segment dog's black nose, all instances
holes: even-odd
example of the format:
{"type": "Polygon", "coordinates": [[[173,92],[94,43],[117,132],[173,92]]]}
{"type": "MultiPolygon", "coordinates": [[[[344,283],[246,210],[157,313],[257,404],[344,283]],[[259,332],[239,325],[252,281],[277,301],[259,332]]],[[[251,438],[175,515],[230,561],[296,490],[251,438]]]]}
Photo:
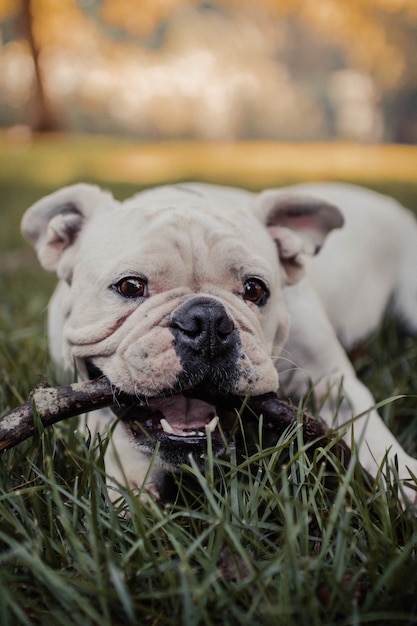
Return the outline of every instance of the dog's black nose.
{"type": "Polygon", "coordinates": [[[181,306],[172,317],[171,324],[178,348],[200,354],[204,358],[213,358],[228,350],[234,345],[236,340],[235,325],[222,304],[215,299],[202,297],[193,299],[181,306]]]}

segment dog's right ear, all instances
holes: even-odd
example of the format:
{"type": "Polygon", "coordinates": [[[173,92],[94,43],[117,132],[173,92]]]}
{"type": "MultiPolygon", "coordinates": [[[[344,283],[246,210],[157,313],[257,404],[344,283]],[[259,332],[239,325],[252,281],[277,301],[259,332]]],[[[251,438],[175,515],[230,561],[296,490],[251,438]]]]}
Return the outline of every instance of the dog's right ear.
{"type": "Polygon", "coordinates": [[[41,266],[50,271],[56,271],[60,278],[67,280],[72,270],[72,260],[75,255],[79,235],[84,225],[96,210],[105,210],[114,206],[116,202],[112,195],[95,186],[87,184],[76,184],[64,188],[45,197],[34,204],[24,214],[21,225],[22,234],[35,246],[41,266]]]}

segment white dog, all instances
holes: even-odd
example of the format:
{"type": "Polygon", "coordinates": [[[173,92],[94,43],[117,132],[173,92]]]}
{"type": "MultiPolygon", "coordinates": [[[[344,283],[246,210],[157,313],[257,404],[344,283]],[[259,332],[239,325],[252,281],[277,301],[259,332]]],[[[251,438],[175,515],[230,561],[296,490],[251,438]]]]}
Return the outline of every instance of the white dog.
{"type": "Polygon", "coordinates": [[[312,381],[318,398],[324,401],[322,417],[334,424],[332,401],[342,390],[345,398],[338,410],[339,423],[354,420],[354,433],[363,466],[373,474],[386,455],[397,458],[400,477],[404,480],[417,473],[417,461],[406,454],[373,408],[374,398],[357,378],[345,350],[377,327],[388,304],[411,331],[417,331],[417,225],[414,217],[394,200],[365,189],[339,184],[311,184],[253,194],[242,190],[201,184],[165,186],[145,191],[122,203],[97,187],[81,184],[64,188],[36,203],[24,214],[22,232],[35,246],[43,268],[57,273],[60,283],[51,301],[49,321],[51,348],[54,358],[72,370],[75,363],[80,379],[104,375],[129,398],[122,406],[95,412],[91,417],[102,430],[117,420],[106,460],[107,473],[115,482],[126,482],[134,489],[145,487],[156,496],[165,470],[204,450],[208,427],[215,449],[221,453],[223,442],[218,426],[228,429],[222,421],[221,398],[230,395],[258,395],[278,389],[278,380],[286,396],[301,396],[312,381]],[[148,467],[157,442],[160,450],[151,471],[148,467]]]}

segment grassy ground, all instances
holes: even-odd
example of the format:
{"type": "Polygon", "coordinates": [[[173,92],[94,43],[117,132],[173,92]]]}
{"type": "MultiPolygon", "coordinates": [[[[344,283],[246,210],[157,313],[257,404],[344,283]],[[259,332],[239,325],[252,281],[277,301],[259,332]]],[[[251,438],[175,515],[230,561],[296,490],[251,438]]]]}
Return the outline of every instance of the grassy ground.
{"type": "MultiPolygon", "coordinates": [[[[105,488],[102,456],[105,442],[91,442],[78,433],[73,420],[56,429],[38,433],[34,439],[2,455],[0,470],[0,624],[91,625],[147,624],[162,625],[295,625],[417,624],[417,520],[409,513],[398,511],[396,476],[391,476],[387,489],[379,479],[370,490],[354,463],[344,472],[326,449],[320,457],[309,457],[297,429],[284,434],[278,444],[269,448],[264,444],[218,463],[208,451],[204,473],[193,467],[178,476],[179,497],[164,510],[154,505],[144,505],[125,491],[119,507],[130,514],[122,517],[108,501],[105,488]],[[322,461],[328,458],[335,468],[330,478],[322,461]]],[[[33,386],[43,378],[55,383],[55,374],[47,355],[45,332],[45,307],[55,279],[40,271],[19,235],[19,220],[25,208],[49,190],[76,180],[94,180],[110,186],[118,197],[126,197],[136,187],[163,181],[197,177],[255,187],[280,184],[315,177],[354,180],[391,193],[417,211],[417,150],[386,147],[383,152],[363,148],[330,146],[302,147],[262,145],[235,147],[167,145],[146,150],[100,138],[44,141],[31,144],[0,136],[0,268],[0,411],[4,411],[25,399],[33,386]]],[[[354,351],[356,369],[379,400],[405,394],[405,399],[387,403],[381,413],[412,453],[417,454],[417,344],[412,338],[402,335],[388,319],[379,333],[354,351]]]]}

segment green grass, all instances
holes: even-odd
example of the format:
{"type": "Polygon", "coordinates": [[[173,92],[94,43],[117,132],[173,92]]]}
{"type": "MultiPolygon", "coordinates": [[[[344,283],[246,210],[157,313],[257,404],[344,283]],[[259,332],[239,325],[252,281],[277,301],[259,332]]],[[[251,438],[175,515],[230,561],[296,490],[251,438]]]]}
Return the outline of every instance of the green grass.
{"type": "MultiPolygon", "coordinates": [[[[186,467],[176,478],[178,494],[166,508],[141,502],[125,489],[116,509],[109,501],[104,481],[103,454],[107,442],[93,441],[76,431],[74,419],[41,433],[0,457],[0,624],[86,625],[264,625],[285,626],[417,624],[417,517],[398,509],[396,476],[390,473],[388,488],[378,477],[371,490],[354,462],[345,472],[327,449],[317,456],[309,455],[297,429],[284,433],[275,446],[269,448],[262,441],[247,450],[234,451],[225,461],[214,460],[208,449],[204,471],[186,467]]],[[[0,162],[7,163],[7,175],[0,176],[0,263],[0,411],[5,411],[26,399],[31,388],[42,379],[55,383],[57,375],[50,363],[46,347],[45,308],[55,280],[40,270],[19,236],[19,219],[27,206],[57,185],[58,174],[36,176],[58,156],[58,146],[32,145],[20,169],[0,147],[0,162]]],[[[380,412],[411,453],[417,455],[417,341],[403,335],[388,318],[380,331],[352,354],[358,371],[379,401],[402,394],[404,399],[387,403],[380,412]]],[[[391,193],[417,211],[417,182],[371,176],[367,182],[353,171],[350,177],[391,193]]],[[[88,158],[77,143],[78,160],[70,148],[68,172],[58,184],[81,179],[103,180],[84,171],[88,158]]],[[[134,186],[120,179],[109,184],[119,198],[130,194],[134,186]]],[[[286,173],[270,173],[270,186],[286,182],[286,173]]],[[[160,181],[175,179],[175,169],[161,173],[160,181]]],[[[207,179],[212,176],[211,163],[206,163],[207,179]]],[[[304,179],[302,165],[295,178],[304,179]]],[[[256,177],[246,183],[257,186],[256,177]]]]}

